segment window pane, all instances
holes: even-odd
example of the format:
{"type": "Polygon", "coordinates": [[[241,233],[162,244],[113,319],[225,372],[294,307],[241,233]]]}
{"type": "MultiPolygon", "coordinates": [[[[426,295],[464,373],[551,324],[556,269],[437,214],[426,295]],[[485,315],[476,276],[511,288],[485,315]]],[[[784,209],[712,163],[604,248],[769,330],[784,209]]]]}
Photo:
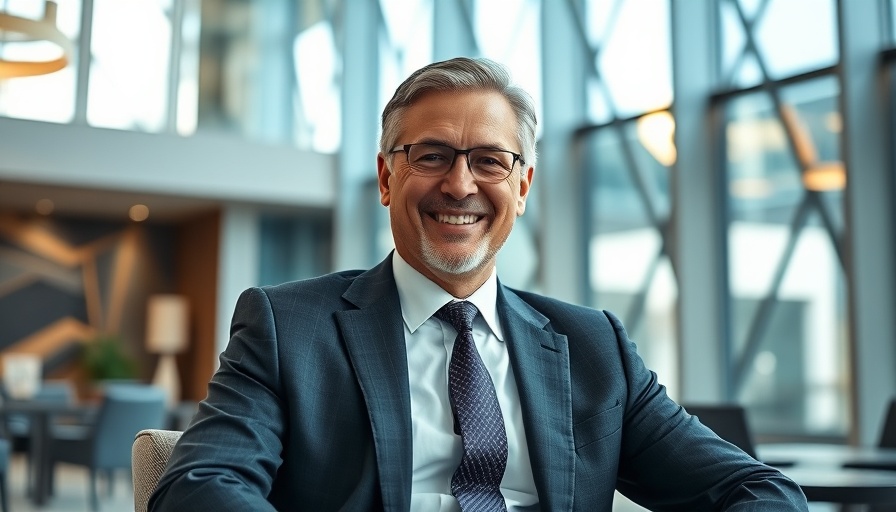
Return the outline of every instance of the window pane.
{"type": "Polygon", "coordinates": [[[745,87],[756,85],[766,79],[776,79],[835,64],[838,60],[836,5],[833,0],[773,0],[762,2],[740,0],[739,4],[732,1],[719,2],[719,6],[722,46],[722,67],[724,83],[745,87]],[[745,33],[745,22],[752,25],[752,34],[745,33]],[[750,44],[751,39],[758,53],[753,51],[750,44]]]}
{"type": "Polygon", "coordinates": [[[581,142],[586,149],[586,167],[590,181],[588,199],[590,235],[589,252],[589,281],[593,297],[591,306],[610,310],[620,317],[633,340],[638,343],[639,352],[650,367],[658,373],[674,396],[678,372],[675,315],[678,294],[676,278],[666,251],[662,226],[668,221],[669,212],[668,161],[663,162],[644,146],[652,132],[639,129],[639,122],[631,122],[624,126],[610,125],[595,129],[581,142]]]}
{"type": "MultiPolygon", "coordinates": [[[[534,99],[537,119],[542,119],[541,78],[541,45],[540,0],[508,0],[501,2],[490,0],[477,0],[475,4],[474,25],[475,36],[483,57],[490,58],[507,66],[511,73],[513,80],[528,92],[534,99]]],[[[538,124],[536,136],[539,136],[542,126],[538,124]]]]}
{"type": "Polygon", "coordinates": [[[263,214],[260,220],[260,239],[258,272],[260,285],[274,284],[321,275],[328,271],[331,258],[332,236],[332,225],[327,215],[303,214],[263,214]]]}
{"type": "Polygon", "coordinates": [[[666,108],[672,101],[669,4],[666,0],[632,0],[610,3],[603,1],[591,0],[586,3],[587,32],[592,46],[600,49],[595,64],[600,77],[590,77],[588,88],[590,118],[597,123],[607,122],[613,117],[628,117],[645,112],[666,108]]]}
{"type": "Polygon", "coordinates": [[[728,226],[728,264],[733,347],[732,366],[737,399],[750,408],[752,425],[757,433],[844,436],[849,427],[846,356],[847,332],[845,276],[836,245],[842,229],[842,204],[846,173],[840,158],[837,115],[837,84],[833,78],[821,78],[782,90],[778,105],[766,94],[751,94],[727,104],[727,187],[730,222],[728,226]]]}
{"type": "Polygon", "coordinates": [[[156,132],[164,130],[167,117],[168,89],[172,30],[170,16],[172,0],[94,0],[91,71],[88,95],[87,114],[88,123],[94,126],[156,132]]]}
{"type": "Polygon", "coordinates": [[[432,62],[433,28],[433,7],[432,0],[414,0],[410,1],[392,0],[380,0],[380,7],[383,17],[380,41],[380,112],[383,109],[401,82],[416,70],[432,62]]]}
{"type": "MultiPolygon", "coordinates": [[[[8,117],[60,123],[70,122],[74,115],[77,54],[72,56],[72,61],[63,69],[54,73],[31,77],[23,77],[0,80],[0,115],[8,117]]],[[[0,54],[5,58],[15,60],[56,58],[58,51],[53,43],[5,43],[0,46],[0,54]]],[[[57,12],[57,27],[76,45],[80,27],[81,0],[59,0],[57,12]]],[[[8,14],[29,19],[42,19],[44,2],[32,0],[5,0],[4,9],[8,14]]]]}
{"type": "Polygon", "coordinates": [[[338,84],[338,79],[341,75],[341,61],[335,42],[332,24],[327,20],[320,20],[302,31],[295,40],[295,73],[298,84],[299,110],[297,117],[296,140],[299,147],[326,153],[336,153],[341,143],[341,89],[338,84]]]}

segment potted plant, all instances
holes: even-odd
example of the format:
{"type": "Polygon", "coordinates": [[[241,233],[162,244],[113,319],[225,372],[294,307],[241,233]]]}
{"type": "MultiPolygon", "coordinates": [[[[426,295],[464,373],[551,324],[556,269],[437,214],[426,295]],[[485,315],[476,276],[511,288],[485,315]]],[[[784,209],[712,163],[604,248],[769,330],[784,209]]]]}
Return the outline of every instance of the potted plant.
{"type": "Polygon", "coordinates": [[[88,378],[96,383],[114,380],[132,380],[136,378],[137,372],[137,365],[135,360],[126,353],[123,340],[120,336],[113,334],[103,334],[84,343],[81,360],[88,378]]]}

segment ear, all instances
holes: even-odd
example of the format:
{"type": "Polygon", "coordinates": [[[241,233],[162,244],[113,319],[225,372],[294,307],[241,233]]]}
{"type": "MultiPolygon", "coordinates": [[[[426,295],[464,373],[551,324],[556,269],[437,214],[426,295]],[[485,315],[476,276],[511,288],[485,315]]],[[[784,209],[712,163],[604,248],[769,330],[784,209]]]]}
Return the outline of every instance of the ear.
{"type": "Polygon", "coordinates": [[[530,189],[534,174],[534,167],[529,166],[524,172],[520,178],[519,189],[519,196],[517,200],[517,216],[521,216],[525,212],[526,202],[530,189]]]}
{"type": "Polygon", "coordinates": [[[391,177],[391,172],[383,154],[378,152],[377,159],[378,185],[380,193],[380,201],[382,205],[389,206],[390,202],[390,185],[389,180],[391,177]]]}

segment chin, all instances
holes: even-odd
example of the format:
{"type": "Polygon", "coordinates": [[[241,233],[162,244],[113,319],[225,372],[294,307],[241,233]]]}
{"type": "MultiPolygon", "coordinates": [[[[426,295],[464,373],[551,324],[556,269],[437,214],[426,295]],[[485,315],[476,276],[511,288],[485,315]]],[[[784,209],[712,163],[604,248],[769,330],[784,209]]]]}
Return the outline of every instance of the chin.
{"type": "Polygon", "coordinates": [[[422,257],[427,266],[439,272],[451,274],[464,274],[481,268],[489,258],[489,252],[487,243],[479,244],[473,252],[456,254],[449,254],[444,251],[437,250],[430,244],[424,241],[422,249],[422,257]]]}

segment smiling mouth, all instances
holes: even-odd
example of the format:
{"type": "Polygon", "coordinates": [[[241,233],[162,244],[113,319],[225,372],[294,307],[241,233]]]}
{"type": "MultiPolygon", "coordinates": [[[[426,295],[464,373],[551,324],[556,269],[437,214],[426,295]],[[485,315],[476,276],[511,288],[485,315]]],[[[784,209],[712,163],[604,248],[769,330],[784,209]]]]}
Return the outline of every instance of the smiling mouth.
{"type": "Polygon", "coordinates": [[[475,215],[457,215],[435,214],[434,217],[437,222],[458,225],[462,225],[473,224],[479,221],[482,217],[475,215]]]}

